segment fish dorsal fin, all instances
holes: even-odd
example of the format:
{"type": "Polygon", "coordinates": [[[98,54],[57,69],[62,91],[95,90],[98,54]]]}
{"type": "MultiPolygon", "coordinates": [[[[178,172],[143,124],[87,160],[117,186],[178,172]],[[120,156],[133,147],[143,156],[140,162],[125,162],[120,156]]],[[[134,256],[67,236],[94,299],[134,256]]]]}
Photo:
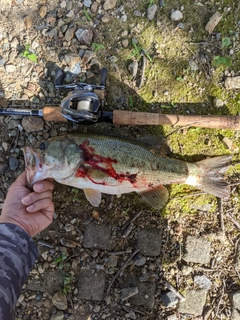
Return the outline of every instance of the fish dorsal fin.
{"type": "Polygon", "coordinates": [[[167,143],[165,136],[161,135],[153,135],[151,136],[147,136],[139,138],[137,140],[157,150],[158,153],[165,155],[170,154],[171,152],[170,148],[167,143]]]}
{"type": "Polygon", "coordinates": [[[167,188],[161,185],[162,186],[157,187],[157,188],[142,192],[139,193],[152,207],[156,209],[160,209],[164,207],[164,206],[167,202],[169,195],[167,188]]]}
{"type": "Polygon", "coordinates": [[[87,199],[91,204],[92,205],[96,207],[98,207],[100,205],[101,199],[101,192],[98,191],[93,189],[83,189],[84,192],[87,199]]]}

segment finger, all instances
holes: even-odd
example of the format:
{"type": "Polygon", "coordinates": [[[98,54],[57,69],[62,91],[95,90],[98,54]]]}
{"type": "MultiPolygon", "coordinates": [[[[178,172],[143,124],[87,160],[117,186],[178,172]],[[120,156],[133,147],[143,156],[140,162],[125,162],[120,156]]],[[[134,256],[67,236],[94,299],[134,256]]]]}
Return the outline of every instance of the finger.
{"type": "Polygon", "coordinates": [[[38,182],[33,185],[33,190],[38,193],[44,192],[50,190],[51,192],[54,188],[54,185],[52,181],[50,180],[45,180],[38,182]]]}
{"type": "Polygon", "coordinates": [[[34,192],[30,193],[24,197],[23,197],[21,201],[23,205],[27,206],[31,205],[35,202],[41,200],[45,198],[49,198],[52,199],[52,192],[50,191],[44,191],[46,192],[38,193],[34,192]]]}
{"type": "Polygon", "coordinates": [[[26,208],[27,211],[32,213],[34,212],[43,211],[48,213],[48,218],[53,215],[54,210],[54,206],[52,200],[49,198],[45,198],[40,200],[39,200],[35,202],[26,208]]]}

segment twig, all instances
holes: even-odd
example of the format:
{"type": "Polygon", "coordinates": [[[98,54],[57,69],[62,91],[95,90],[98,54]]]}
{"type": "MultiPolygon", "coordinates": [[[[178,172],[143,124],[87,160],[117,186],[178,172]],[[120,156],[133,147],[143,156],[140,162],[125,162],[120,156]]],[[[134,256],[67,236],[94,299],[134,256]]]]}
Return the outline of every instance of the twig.
{"type": "Polygon", "coordinates": [[[143,61],[142,68],[140,81],[138,87],[139,90],[142,86],[144,81],[145,70],[146,68],[146,58],[143,52],[142,55],[142,59],[143,61]]]}
{"type": "Polygon", "coordinates": [[[129,250],[123,251],[109,252],[107,253],[110,255],[120,255],[128,253],[132,253],[131,252],[130,248],[129,250]]]}
{"type": "Polygon", "coordinates": [[[122,237],[125,238],[129,237],[128,236],[131,232],[134,227],[134,226],[133,222],[141,215],[143,211],[141,211],[132,218],[127,221],[122,227],[123,233],[122,237]]]}
{"type": "Polygon", "coordinates": [[[219,313],[219,308],[222,301],[222,299],[225,293],[225,283],[223,279],[223,290],[222,294],[218,303],[217,309],[215,315],[216,313],[216,317],[221,318],[221,315],[219,315],[218,311],[219,313]]]}
{"type": "Polygon", "coordinates": [[[230,212],[226,213],[226,217],[240,230],[240,223],[234,219],[230,213],[228,213],[230,212]]]}
{"type": "Polygon", "coordinates": [[[215,272],[216,270],[210,268],[202,267],[201,268],[200,266],[196,268],[199,270],[201,270],[207,272],[215,272]]]}
{"type": "Polygon", "coordinates": [[[123,273],[128,264],[131,260],[139,251],[139,249],[138,249],[136,250],[135,250],[131,256],[129,258],[118,271],[110,283],[107,290],[106,294],[108,295],[111,288],[116,279],[119,275],[123,273]]]}
{"type": "Polygon", "coordinates": [[[129,234],[130,234],[134,227],[134,225],[135,224],[131,223],[124,229],[122,237],[125,238],[127,238],[129,234]]]}
{"type": "Polygon", "coordinates": [[[136,313],[138,313],[143,315],[147,314],[146,313],[137,309],[129,308],[125,306],[122,306],[122,310],[123,309],[127,312],[132,311],[136,313]]]}
{"type": "Polygon", "coordinates": [[[225,226],[224,222],[223,209],[223,203],[221,198],[220,201],[220,218],[221,228],[225,239],[225,226]]]}
{"type": "Polygon", "coordinates": [[[181,301],[185,301],[185,297],[180,294],[169,282],[165,280],[163,283],[166,287],[176,295],[180,300],[181,301]]]}
{"type": "Polygon", "coordinates": [[[188,50],[194,55],[195,59],[197,59],[198,62],[202,69],[205,74],[206,77],[209,78],[210,78],[210,76],[207,72],[203,65],[196,55],[189,47],[184,44],[183,44],[187,50],[188,50]]]}
{"type": "Polygon", "coordinates": [[[123,230],[129,226],[129,224],[130,224],[136,220],[143,212],[144,211],[141,211],[138,213],[133,217],[127,221],[126,222],[122,227],[122,231],[123,230]]]}

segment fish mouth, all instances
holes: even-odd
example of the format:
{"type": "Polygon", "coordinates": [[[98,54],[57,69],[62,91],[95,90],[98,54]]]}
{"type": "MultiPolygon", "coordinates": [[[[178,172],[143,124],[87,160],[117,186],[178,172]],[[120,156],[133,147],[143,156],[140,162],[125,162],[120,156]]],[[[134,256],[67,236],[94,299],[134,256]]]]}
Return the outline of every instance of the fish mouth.
{"type": "Polygon", "coordinates": [[[31,187],[35,182],[41,180],[41,175],[43,171],[42,167],[42,163],[40,155],[33,150],[32,148],[27,146],[23,148],[24,158],[25,162],[25,166],[27,173],[27,180],[31,187]]]}

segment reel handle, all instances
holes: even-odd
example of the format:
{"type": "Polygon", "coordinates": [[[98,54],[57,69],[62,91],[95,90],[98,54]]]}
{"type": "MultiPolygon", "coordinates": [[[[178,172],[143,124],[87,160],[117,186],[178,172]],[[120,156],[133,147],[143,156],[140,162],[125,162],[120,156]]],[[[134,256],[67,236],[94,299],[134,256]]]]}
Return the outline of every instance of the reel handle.
{"type": "Polygon", "coordinates": [[[100,80],[100,85],[106,87],[106,81],[108,73],[107,68],[103,68],[101,69],[100,80]]]}
{"type": "Polygon", "coordinates": [[[61,68],[57,68],[55,72],[55,86],[62,85],[63,85],[63,84],[65,77],[65,73],[61,68]]]}

